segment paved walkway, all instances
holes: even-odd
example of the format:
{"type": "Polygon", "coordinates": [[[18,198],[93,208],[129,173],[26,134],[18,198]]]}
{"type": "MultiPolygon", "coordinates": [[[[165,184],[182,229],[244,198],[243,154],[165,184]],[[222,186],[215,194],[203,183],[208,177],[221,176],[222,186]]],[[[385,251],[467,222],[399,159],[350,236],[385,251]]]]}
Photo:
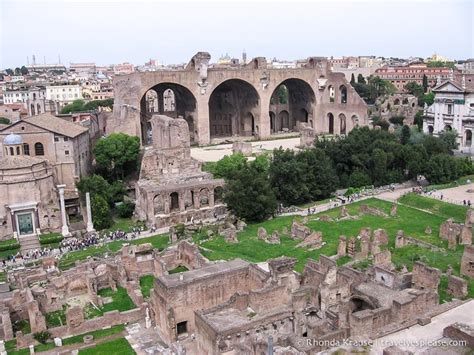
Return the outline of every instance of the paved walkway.
{"type": "Polygon", "coordinates": [[[127,326],[126,329],[128,335],[125,336],[126,339],[137,354],[137,355],[160,354],[172,354],[168,348],[159,336],[155,328],[152,327],[147,329],[143,321],[139,323],[134,323],[127,326]]]}
{"type": "MultiPolygon", "coordinates": [[[[191,156],[196,159],[203,162],[215,162],[227,155],[232,155],[232,144],[220,144],[218,145],[203,147],[196,147],[191,149],[191,156]]],[[[267,151],[272,151],[280,147],[284,149],[297,149],[297,147],[300,143],[300,137],[290,137],[288,138],[284,138],[266,141],[258,141],[252,142],[253,153],[259,153],[267,151]]]]}
{"type": "MultiPolygon", "coordinates": [[[[416,325],[403,330],[378,339],[376,341],[370,352],[372,354],[382,354],[384,348],[393,344],[398,346],[403,350],[408,350],[418,354],[432,354],[434,349],[429,349],[428,345],[423,345],[422,342],[426,343],[438,340],[444,338],[442,333],[444,328],[455,322],[463,323],[474,327],[474,299],[464,304],[432,318],[431,323],[424,326],[416,325]]],[[[440,353],[443,353],[443,349],[439,349],[440,353]]]]}

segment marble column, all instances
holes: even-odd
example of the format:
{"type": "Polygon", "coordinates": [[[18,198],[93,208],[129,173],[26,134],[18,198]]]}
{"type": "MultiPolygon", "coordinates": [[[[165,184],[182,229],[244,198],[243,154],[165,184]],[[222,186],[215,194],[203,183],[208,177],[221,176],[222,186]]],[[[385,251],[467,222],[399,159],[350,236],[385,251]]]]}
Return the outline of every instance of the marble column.
{"type": "Polygon", "coordinates": [[[86,194],[86,204],[87,218],[87,222],[86,231],[89,232],[93,232],[95,231],[92,220],[91,206],[90,199],[90,194],[88,191],[86,194]]]}
{"type": "Polygon", "coordinates": [[[65,237],[71,236],[68,226],[67,221],[65,206],[64,193],[64,187],[67,185],[57,185],[57,187],[59,191],[60,201],[60,205],[62,221],[62,235],[65,237]]]}

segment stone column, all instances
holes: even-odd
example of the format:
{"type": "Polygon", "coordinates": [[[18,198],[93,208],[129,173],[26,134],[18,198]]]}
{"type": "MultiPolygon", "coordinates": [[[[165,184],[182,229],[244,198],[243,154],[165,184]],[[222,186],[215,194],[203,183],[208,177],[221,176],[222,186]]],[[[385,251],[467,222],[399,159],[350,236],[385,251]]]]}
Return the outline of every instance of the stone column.
{"type": "Polygon", "coordinates": [[[209,207],[214,207],[215,203],[214,194],[214,189],[209,189],[209,197],[208,195],[209,201],[209,207]]]}
{"type": "Polygon", "coordinates": [[[199,190],[194,190],[193,197],[194,208],[197,209],[201,208],[200,207],[200,197],[199,190]]]}
{"type": "Polygon", "coordinates": [[[86,204],[87,222],[86,231],[89,232],[93,232],[95,231],[92,220],[91,207],[90,198],[90,194],[88,191],[86,194],[86,204]]]}
{"type": "Polygon", "coordinates": [[[179,200],[178,203],[179,201],[178,205],[179,203],[179,208],[180,212],[184,212],[185,210],[185,203],[184,192],[179,192],[178,196],[179,200]]]}
{"type": "Polygon", "coordinates": [[[64,187],[67,185],[57,185],[57,187],[59,191],[60,201],[60,205],[62,221],[62,235],[65,237],[71,236],[67,223],[67,220],[65,207],[64,192],[64,187]]]}

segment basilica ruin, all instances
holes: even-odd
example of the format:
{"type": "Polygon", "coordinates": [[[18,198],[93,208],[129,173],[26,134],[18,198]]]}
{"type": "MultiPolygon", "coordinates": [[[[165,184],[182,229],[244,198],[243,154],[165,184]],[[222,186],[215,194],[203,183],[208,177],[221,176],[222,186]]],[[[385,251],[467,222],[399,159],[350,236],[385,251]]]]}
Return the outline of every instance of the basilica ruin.
{"type": "Polygon", "coordinates": [[[135,73],[116,77],[114,81],[115,97],[113,115],[107,123],[108,132],[121,132],[140,137],[143,145],[151,144],[152,126],[150,120],[154,114],[162,114],[175,118],[180,116],[187,121],[191,140],[201,145],[216,141],[238,137],[248,137],[267,138],[276,134],[300,131],[305,123],[318,134],[346,134],[355,126],[368,124],[367,106],[345,78],[344,74],[332,72],[326,58],[318,57],[310,57],[305,64],[295,68],[278,69],[270,67],[265,58],[259,57],[242,66],[228,68],[210,67],[210,53],[198,52],[190,61],[184,69],[135,73]]]}

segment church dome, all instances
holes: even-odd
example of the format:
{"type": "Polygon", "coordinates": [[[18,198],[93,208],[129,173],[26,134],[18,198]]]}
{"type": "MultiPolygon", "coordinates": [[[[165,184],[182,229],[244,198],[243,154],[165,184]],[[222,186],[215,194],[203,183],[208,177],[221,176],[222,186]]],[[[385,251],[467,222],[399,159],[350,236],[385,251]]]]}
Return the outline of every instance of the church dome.
{"type": "Polygon", "coordinates": [[[23,139],[22,139],[21,135],[10,133],[9,135],[4,138],[3,144],[6,145],[18,145],[23,143],[23,139]]]}

